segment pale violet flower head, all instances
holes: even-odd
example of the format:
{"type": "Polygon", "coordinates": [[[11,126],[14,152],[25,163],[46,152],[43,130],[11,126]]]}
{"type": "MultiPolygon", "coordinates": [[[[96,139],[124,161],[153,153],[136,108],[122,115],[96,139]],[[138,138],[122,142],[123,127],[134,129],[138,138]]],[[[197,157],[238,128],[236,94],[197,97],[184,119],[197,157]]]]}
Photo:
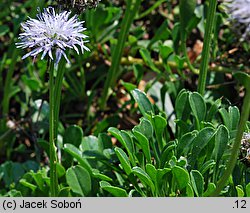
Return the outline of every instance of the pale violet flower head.
{"type": "Polygon", "coordinates": [[[50,7],[45,8],[43,12],[38,14],[36,19],[30,18],[26,22],[21,24],[23,31],[20,35],[19,39],[22,41],[17,43],[16,44],[18,48],[28,48],[32,50],[21,58],[24,59],[30,56],[36,58],[38,54],[42,53],[41,58],[42,60],[47,54],[53,61],[55,57],[55,64],[58,64],[62,56],[63,55],[67,62],[71,63],[66,55],[65,51],[67,48],[75,50],[79,55],[79,47],[84,54],[84,50],[89,51],[89,49],[85,45],[87,36],[82,33],[82,32],[87,29],[83,27],[83,21],[78,21],[78,20],[76,15],[70,17],[71,12],[65,11],[58,13],[55,12],[54,8],[50,7]]]}
{"type": "Polygon", "coordinates": [[[248,36],[250,36],[250,0],[225,0],[225,5],[228,11],[229,17],[230,15],[230,20],[233,21],[234,25],[235,25],[235,29],[238,29],[240,32],[242,29],[243,33],[242,37],[245,38],[248,36]]]}

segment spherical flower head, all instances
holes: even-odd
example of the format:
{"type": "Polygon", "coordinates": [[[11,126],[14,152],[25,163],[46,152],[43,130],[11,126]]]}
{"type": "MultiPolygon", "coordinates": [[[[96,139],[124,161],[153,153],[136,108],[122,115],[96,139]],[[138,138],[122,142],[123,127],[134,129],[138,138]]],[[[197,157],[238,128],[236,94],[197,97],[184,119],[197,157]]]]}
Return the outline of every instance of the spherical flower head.
{"type": "Polygon", "coordinates": [[[245,38],[250,35],[250,0],[225,0],[225,5],[227,9],[230,16],[231,21],[233,21],[235,25],[235,27],[239,30],[243,29],[244,31],[242,37],[245,38]]]}
{"type": "Polygon", "coordinates": [[[26,22],[21,24],[23,31],[20,35],[19,39],[22,41],[16,44],[18,48],[29,48],[32,50],[21,58],[24,59],[30,56],[36,58],[38,54],[42,53],[41,60],[47,55],[53,60],[55,59],[55,64],[57,65],[63,55],[67,62],[70,63],[69,59],[67,57],[65,52],[67,48],[75,50],[79,55],[79,46],[83,54],[84,50],[89,51],[89,50],[85,45],[87,36],[82,33],[82,32],[87,29],[83,27],[83,21],[78,21],[76,14],[70,18],[71,13],[67,11],[63,11],[57,14],[52,6],[47,8],[45,8],[43,12],[38,14],[36,19],[29,18],[26,22]]]}

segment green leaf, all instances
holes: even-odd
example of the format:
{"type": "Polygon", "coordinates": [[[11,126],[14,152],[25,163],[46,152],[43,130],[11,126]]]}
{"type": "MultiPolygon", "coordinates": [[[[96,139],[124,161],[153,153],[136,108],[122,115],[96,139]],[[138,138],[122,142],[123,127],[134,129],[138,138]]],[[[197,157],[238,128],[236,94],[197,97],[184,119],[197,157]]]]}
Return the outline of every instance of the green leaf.
{"type": "Polygon", "coordinates": [[[189,114],[190,114],[190,110],[189,110],[190,108],[188,100],[189,96],[189,92],[188,92],[184,90],[182,90],[178,95],[176,99],[175,105],[176,117],[178,119],[185,121],[189,114]]]}
{"type": "Polygon", "coordinates": [[[202,175],[199,171],[195,170],[192,170],[190,173],[190,177],[192,186],[196,195],[196,196],[201,197],[203,193],[204,187],[204,179],[202,175]]]}
{"type": "Polygon", "coordinates": [[[56,164],[56,169],[58,178],[60,178],[64,176],[65,174],[65,168],[59,163],[56,164]]]}
{"type": "Polygon", "coordinates": [[[216,162],[218,163],[222,157],[223,155],[223,154],[227,148],[227,145],[229,141],[229,132],[227,128],[223,125],[220,125],[217,130],[215,134],[215,142],[214,151],[213,155],[216,162]]]}
{"type": "Polygon", "coordinates": [[[152,192],[156,191],[155,190],[155,187],[149,175],[143,170],[139,167],[133,167],[132,169],[134,174],[137,176],[145,187],[148,186],[150,187],[152,192]]]}
{"type": "Polygon", "coordinates": [[[173,151],[176,147],[176,145],[174,141],[170,141],[172,142],[168,142],[166,146],[163,148],[162,153],[160,156],[160,168],[164,168],[167,161],[170,160],[173,155],[173,153],[172,155],[173,151]]]}
{"type": "Polygon", "coordinates": [[[144,135],[144,136],[150,140],[152,137],[153,139],[153,127],[150,121],[147,119],[143,117],[140,120],[140,124],[134,127],[133,130],[135,130],[139,132],[144,135]]]}
{"type": "Polygon", "coordinates": [[[89,136],[87,136],[83,138],[81,143],[80,148],[83,152],[86,151],[90,150],[91,151],[99,151],[101,154],[103,150],[102,144],[99,142],[98,138],[92,135],[89,136]]]}
{"type": "Polygon", "coordinates": [[[146,164],[146,171],[147,173],[156,185],[157,182],[157,171],[154,165],[150,164],[146,164]]]}
{"type": "Polygon", "coordinates": [[[150,49],[154,43],[160,40],[166,41],[171,33],[171,32],[168,27],[168,21],[166,18],[165,20],[161,25],[161,26],[157,28],[156,32],[155,32],[153,37],[150,41],[149,46],[148,44],[148,49],[150,49]]]}
{"type": "Polygon", "coordinates": [[[192,147],[191,144],[196,136],[197,136],[198,131],[196,129],[195,131],[189,132],[183,135],[180,139],[177,144],[177,156],[180,157],[182,155],[187,156],[188,153],[192,147]]]}
{"type": "Polygon", "coordinates": [[[0,28],[0,36],[3,36],[10,31],[9,27],[6,25],[1,25],[0,28]]]}
{"type": "Polygon", "coordinates": [[[147,49],[143,48],[142,47],[139,51],[142,57],[145,62],[152,70],[153,71],[157,73],[161,73],[161,71],[157,68],[155,64],[153,63],[152,58],[149,51],[147,49]]]}
{"type": "Polygon", "coordinates": [[[162,150],[162,149],[165,144],[163,142],[163,134],[166,129],[167,123],[166,119],[163,117],[159,115],[155,115],[157,116],[152,116],[153,124],[157,140],[158,143],[161,150],[162,150]]]}
{"type": "Polygon", "coordinates": [[[206,173],[210,168],[213,168],[216,163],[214,160],[209,160],[207,161],[203,164],[199,170],[200,171],[202,175],[206,173]]]}
{"type": "Polygon", "coordinates": [[[25,75],[24,74],[21,78],[25,85],[29,87],[32,91],[39,91],[42,86],[41,82],[36,78],[34,77],[29,77],[25,75]]]}
{"type": "Polygon", "coordinates": [[[133,131],[132,129],[133,133],[138,141],[147,160],[148,163],[152,162],[151,161],[151,156],[149,142],[148,140],[144,135],[137,131],[133,129],[133,131]]]}
{"type": "Polygon", "coordinates": [[[123,82],[125,81],[121,80],[121,84],[125,87],[128,92],[130,92],[135,89],[137,88],[137,86],[133,84],[128,82],[123,82]]]}
{"type": "Polygon", "coordinates": [[[98,172],[93,172],[92,176],[93,174],[93,178],[95,178],[105,181],[111,181],[109,182],[113,181],[113,179],[105,175],[98,172]]]}
{"type": "Polygon", "coordinates": [[[250,197],[250,184],[249,182],[246,186],[246,196],[249,197],[250,197]]]}
{"type": "Polygon", "coordinates": [[[244,72],[237,72],[232,75],[237,79],[237,81],[241,84],[245,87],[245,88],[250,89],[250,83],[249,85],[250,79],[250,78],[249,74],[248,74],[244,72]]]}
{"type": "Polygon", "coordinates": [[[177,166],[175,166],[172,168],[172,172],[177,184],[179,189],[182,190],[187,187],[187,186],[190,182],[190,180],[189,175],[187,171],[181,167],[177,166]]]}
{"type": "Polygon", "coordinates": [[[128,196],[127,192],[123,189],[118,187],[111,186],[109,183],[105,181],[101,181],[100,183],[100,187],[104,190],[105,190],[112,194],[113,196],[118,197],[128,197],[128,196]]]}
{"type": "Polygon", "coordinates": [[[42,148],[49,157],[50,155],[50,149],[49,142],[40,138],[38,140],[37,138],[37,143],[38,143],[41,148],[42,146],[42,148]]]}
{"type": "Polygon", "coordinates": [[[192,187],[190,182],[189,184],[188,182],[187,188],[186,186],[186,191],[187,197],[194,197],[194,192],[192,187]]]}
{"type": "Polygon", "coordinates": [[[198,134],[193,141],[192,155],[190,157],[190,164],[194,164],[196,161],[200,153],[210,141],[214,135],[215,130],[214,129],[210,127],[205,127],[207,128],[202,129],[198,134]]]}
{"type": "Polygon", "coordinates": [[[203,197],[207,197],[211,195],[214,191],[216,189],[216,185],[215,184],[210,182],[209,184],[208,182],[208,186],[206,191],[204,192],[203,197]]]}
{"type": "Polygon", "coordinates": [[[232,107],[231,105],[228,110],[231,126],[231,130],[235,130],[238,129],[238,126],[240,118],[240,113],[239,109],[235,106],[232,107]]]}
{"type": "Polygon", "coordinates": [[[43,191],[46,189],[45,184],[45,180],[41,172],[36,173],[35,174],[32,170],[31,173],[30,173],[35,181],[36,184],[42,192],[43,191]]]}
{"type": "Polygon", "coordinates": [[[131,92],[133,97],[138,104],[139,108],[141,112],[144,117],[147,117],[146,114],[152,112],[154,113],[154,111],[153,107],[151,103],[144,92],[143,92],[138,89],[136,89],[131,92]]]}
{"type": "Polygon", "coordinates": [[[123,145],[127,152],[130,158],[132,165],[134,166],[136,165],[135,160],[134,151],[134,147],[133,142],[129,134],[125,131],[119,131],[117,128],[111,127],[108,130],[108,132],[112,135],[117,139],[118,139],[121,144],[123,145]]]}
{"type": "Polygon", "coordinates": [[[198,123],[200,127],[200,123],[203,121],[204,121],[206,113],[206,106],[205,102],[203,98],[199,93],[196,92],[192,93],[191,93],[189,97],[189,101],[191,109],[195,117],[197,122],[200,122],[198,123]]]}
{"type": "Polygon", "coordinates": [[[244,193],[243,189],[241,185],[238,185],[237,187],[236,185],[237,197],[244,197],[244,193]]]}
{"type": "Polygon", "coordinates": [[[117,147],[115,148],[115,152],[123,168],[127,175],[131,175],[130,174],[132,171],[131,165],[129,161],[128,156],[126,154],[121,148],[117,147]]]}
{"type": "Polygon", "coordinates": [[[181,25],[184,31],[185,29],[186,31],[186,27],[188,26],[188,24],[192,18],[193,17],[196,4],[196,0],[180,0],[179,6],[180,8],[180,19],[181,25]]]}
{"type": "Polygon", "coordinates": [[[75,125],[72,125],[68,127],[65,131],[63,138],[63,143],[66,144],[72,144],[77,147],[81,144],[83,137],[83,132],[81,128],[79,126],[75,125]]]}
{"type": "Polygon", "coordinates": [[[171,169],[169,168],[165,168],[163,169],[157,169],[157,173],[156,177],[157,179],[157,183],[159,186],[160,188],[162,183],[162,182],[166,181],[164,179],[164,175],[165,175],[171,171],[171,169]]]}
{"type": "Polygon", "coordinates": [[[216,116],[214,115],[218,112],[220,105],[221,107],[221,99],[217,99],[212,105],[208,111],[207,115],[207,119],[205,120],[209,121],[213,121],[211,120],[216,116]]]}
{"type": "Polygon", "coordinates": [[[82,196],[86,196],[90,194],[91,190],[91,179],[90,175],[87,170],[82,167],[77,165],[77,166],[69,168],[66,173],[66,179],[67,183],[71,188],[73,192],[78,194],[82,196]]]}
{"type": "Polygon", "coordinates": [[[58,197],[71,197],[72,196],[71,193],[71,188],[69,187],[64,187],[62,188],[61,188],[58,194],[58,197]]]}
{"type": "Polygon", "coordinates": [[[68,153],[78,161],[80,165],[86,169],[87,169],[87,170],[91,175],[92,173],[92,169],[90,165],[84,157],[83,159],[82,152],[80,150],[73,145],[71,144],[65,144],[64,147],[64,151],[68,153]]]}
{"type": "Polygon", "coordinates": [[[222,118],[224,124],[227,128],[227,129],[231,130],[231,123],[229,114],[225,108],[221,108],[220,110],[219,108],[219,112],[222,118]]]}
{"type": "Polygon", "coordinates": [[[37,186],[33,184],[28,182],[24,179],[21,179],[19,182],[24,186],[30,189],[34,192],[37,188],[37,186]]]}

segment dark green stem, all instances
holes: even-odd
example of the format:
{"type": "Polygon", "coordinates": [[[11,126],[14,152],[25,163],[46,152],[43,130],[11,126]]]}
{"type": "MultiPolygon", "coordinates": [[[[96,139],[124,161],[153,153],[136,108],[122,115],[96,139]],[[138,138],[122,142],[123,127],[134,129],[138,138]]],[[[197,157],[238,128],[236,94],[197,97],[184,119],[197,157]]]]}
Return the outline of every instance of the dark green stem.
{"type": "MultiPolygon", "coordinates": [[[[61,99],[61,95],[63,82],[63,79],[65,71],[65,67],[66,61],[63,59],[62,58],[58,66],[57,73],[55,81],[54,96],[55,94],[55,113],[54,111],[55,119],[55,135],[57,136],[58,134],[58,133],[59,115],[61,99]]],[[[57,137],[55,138],[57,139],[57,137]]],[[[55,144],[57,144],[56,142],[55,144]]]]}
{"type": "Polygon", "coordinates": [[[187,38],[187,34],[188,33],[185,32],[181,33],[181,45],[183,54],[185,57],[188,68],[190,69],[192,73],[197,74],[199,74],[199,70],[197,69],[192,65],[187,52],[186,42],[187,38]]]}
{"type": "Polygon", "coordinates": [[[50,196],[53,197],[57,196],[58,192],[58,185],[57,172],[56,168],[57,162],[56,148],[55,144],[57,135],[56,134],[55,113],[55,96],[54,89],[55,91],[54,82],[54,64],[51,60],[49,63],[49,108],[50,112],[49,123],[49,134],[50,154],[50,196]]]}
{"type": "Polygon", "coordinates": [[[107,76],[104,87],[103,93],[101,99],[100,107],[101,109],[105,108],[107,99],[108,99],[108,92],[111,87],[112,87],[120,73],[119,72],[119,67],[121,60],[122,55],[125,44],[130,27],[139,8],[141,1],[142,0],[128,0],[126,9],[124,17],[121,24],[121,30],[118,37],[117,43],[112,54],[112,63],[107,76]]]}
{"type": "Polygon", "coordinates": [[[249,88],[247,89],[246,90],[246,94],[243,103],[241,117],[238,129],[235,140],[232,150],[231,155],[229,160],[225,171],[223,175],[219,181],[218,182],[216,189],[211,195],[212,196],[218,196],[221,191],[226,184],[229,178],[232,173],[236,163],[238,156],[238,154],[241,143],[242,138],[246,124],[249,118],[250,108],[250,88],[249,88]]]}
{"type": "Polygon", "coordinates": [[[210,0],[209,3],[208,11],[208,15],[206,23],[204,39],[204,44],[202,52],[202,60],[200,69],[200,73],[198,83],[198,92],[202,95],[204,95],[205,91],[206,82],[208,66],[210,57],[210,48],[212,36],[212,32],[214,27],[215,17],[216,12],[217,0],[210,0]]]}

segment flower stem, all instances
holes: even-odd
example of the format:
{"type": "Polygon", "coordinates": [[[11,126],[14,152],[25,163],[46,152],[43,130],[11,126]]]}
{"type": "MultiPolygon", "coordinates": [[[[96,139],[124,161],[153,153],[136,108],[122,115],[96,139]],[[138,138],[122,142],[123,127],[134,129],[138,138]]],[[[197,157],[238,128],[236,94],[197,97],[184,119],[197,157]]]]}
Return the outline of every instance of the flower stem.
{"type": "Polygon", "coordinates": [[[140,6],[141,0],[128,0],[127,3],[125,14],[121,24],[121,32],[120,32],[118,37],[117,44],[112,55],[112,63],[107,76],[104,87],[103,93],[101,99],[100,107],[103,109],[106,105],[106,103],[108,96],[108,92],[110,88],[114,84],[116,80],[119,75],[119,67],[123,51],[129,30],[135,16],[140,6]]]}
{"type": "Polygon", "coordinates": [[[247,120],[249,119],[250,109],[250,87],[248,87],[247,89],[246,87],[246,92],[245,97],[243,103],[241,117],[238,129],[235,140],[229,160],[225,171],[223,175],[219,181],[215,190],[211,195],[212,196],[218,196],[221,191],[225,185],[233,171],[234,168],[238,157],[238,154],[241,143],[242,138],[246,124],[247,120]]]}
{"type": "Polygon", "coordinates": [[[57,136],[57,130],[56,132],[57,127],[55,118],[56,120],[55,111],[55,96],[54,89],[55,91],[54,80],[54,64],[50,59],[49,64],[49,107],[50,111],[49,122],[49,134],[50,154],[50,196],[53,197],[57,196],[58,192],[58,185],[57,172],[56,168],[57,164],[56,147],[55,144],[57,136]]]}
{"type": "Polygon", "coordinates": [[[198,82],[198,92],[202,95],[204,95],[205,91],[206,82],[208,66],[209,62],[210,54],[210,48],[212,36],[212,33],[215,21],[216,9],[217,4],[217,0],[210,0],[209,2],[208,15],[206,23],[204,39],[204,44],[202,52],[202,60],[201,64],[199,77],[198,82]]]}

